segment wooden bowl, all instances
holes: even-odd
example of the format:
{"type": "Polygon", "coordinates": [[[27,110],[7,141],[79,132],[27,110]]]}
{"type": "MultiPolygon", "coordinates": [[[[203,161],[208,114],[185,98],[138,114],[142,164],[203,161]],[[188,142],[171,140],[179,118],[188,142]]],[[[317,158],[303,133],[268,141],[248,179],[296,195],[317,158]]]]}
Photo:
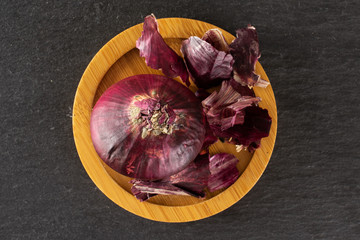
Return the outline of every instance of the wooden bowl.
{"type": "MultiPolygon", "coordinates": [[[[140,202],[130,192],[131,185],[128,178],[112,170],[99,158],[92,144],[90,132],[90,118],[93,106],[104,91],[113,84],[129,76],[140,74],[162,74],[161,71],[155,70],[146,66],[144,59],[140,57],[135,45],[136,40],[140,37],[142,30],[142,24],[138,24],[122,32],[108,42],[94,57],[86,69],[80,81],[75,97],[73,109],[73,130],[76,147],[80,158],[85,169],[90,177],[99,189],[109,198],[121,207],[139,216],[153,220],[167,222],[183,222],[199,220],[213,215],[228,208],[242,198],[256,183],[266,168],[272,153],[275,142],[277,127],[277,113],[275,100],[271,84],[266,89],[254,87],[256,95],[262,98],[260,106],[267,109],[272,119],[272,124],[269,137],[262,139],[260,148],[252,154],[244,150],[237,154],[233,145],[218,142],[210,148],[210,153],[226,152],[234,154],[239,160],[238,168],[241,174],[238,180],[226,190],[209,193],[207,199],[200,199],[184,196],[156,196],[145,202],[140,202]]],[[[201,36],[208,30],[217,27],[208,23],[190,19],[176,18],[158,19],[160,32],[167,43],[181,56],[180,51],[181,41],[191,36],[201,36]]],[[[269,81],[261,65],[257,62],[256,71],[263,79],[269,81]]],[[[231,42],[235,37],[231,34],[219,28],[223,33],[227,42],[231,42]]],[[[194,91],[196,86],[191,85],[190,89],[194,91]]]]}

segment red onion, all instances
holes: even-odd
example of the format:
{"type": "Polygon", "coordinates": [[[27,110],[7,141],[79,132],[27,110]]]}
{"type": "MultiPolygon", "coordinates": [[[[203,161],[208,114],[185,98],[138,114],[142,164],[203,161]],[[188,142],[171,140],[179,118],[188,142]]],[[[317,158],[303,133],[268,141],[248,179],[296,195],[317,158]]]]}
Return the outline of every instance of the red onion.
{"type": "Polygon", "coordinates": [[[136,75],[120,81],[109,88],[99,99],[92,112],[90,125],[92,141],[97,152],[101,159],[113,169],[124,175],[144,180],[150,180],[163,179],[184,169],[188,164],[194,160],[200,151],[203,144],[205,134],[204,117],[200,101],[189,89],[172,79],[158,75],[136,75]]]}

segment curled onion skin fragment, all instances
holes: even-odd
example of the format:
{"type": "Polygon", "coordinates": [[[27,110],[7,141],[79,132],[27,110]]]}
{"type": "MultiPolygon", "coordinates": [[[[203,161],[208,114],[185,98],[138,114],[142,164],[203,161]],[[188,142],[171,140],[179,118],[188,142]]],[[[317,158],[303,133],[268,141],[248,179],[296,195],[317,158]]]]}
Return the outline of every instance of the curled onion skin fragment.
{"type": "Polygon", "coordinates": [[[145,61],[148,66],[154,69],[161,69],[164,74],[169,77],[172,78],[179,76],[188,87],[190,84],[189,79],[189,75],[186,68],[185,64],[182,58],[166,44],[159,32],[157,20],[153,14],[145,17],[144,21],[143,30],[141,37],[136,41],[136,46],[140,52],[140,56],[145,58],[145,61]]]}
{"type": "Polygon", "coordinates": [[[132,186],[131,191],[136,198],[142,202],[147,200],[152,197],[157,195],[158,194],[154,194],[143,192],[139,189],[138,189],[135,184],[136,182],[134,181],[130,181],[135,185],[132,186]]]}
{"type": "Polygon", "coordinates": [[[249,25],[245,28],[237,29],[236,34],[237,38],[230,44],[230,52],[234,59],[233,69],[234,71],[233,76],[235,81],[242,85],[251,87],[256,86],[263,87],[265,88],[270,83],[260,78],[260,76],[255,73],[255,65],[258,60],[261,56],[259,48],[258,36],[255,27],[249,25]]]}
{"type": "Polygon", "coordinates": [[[209,168],[210,170],[210,174],[208,182],[208,188],[210,192],[214,192],[214,191],[229,187],[237,180],[239,176],[239,172],[236,166],[239,160],[231,154],[223,153],[213,155],[210,159],[209,168]]]}
{"type": "Polygon", "coordinates": [[[200,198],[206,197],[204,191],[208,184],[208,178],[210,174],[209,167],[209,153],[201,155],[198,155],[195,160],[188,165],[185,169],[167,178],[163,179],[159,181],[144,181],[135,179],[129,182],[133,184],[131,190],[134,196],[141,201],[144,201],[154,196],[159,194],[164,195],[179,195],[192,196],[200,198]]]}
{"type": "Polygon", "coordinates": [[[269,115],[267,110],[256,106],[251,106],[244,109],[244,123],[236,125],[225,130],[221,130],[221,126],[213,125],[212,128],[214,134],[220,138],[232,139],[231,142],[237,145],[243,145],[244,147],[248,147],[248,151],[253,151],[260,146],[260,140],[265,137],[269,136],[269,133],[272,121],[269,115]]]}
{"type": "Polygon", "coordinates": [[[240,84],[232,78],[231,80],[230,78],[230,84],[234,90],[238,92],[241,96],[250,96],[255,97],[255,93],[253,89],[254,88],[249,88],[248,86],[244,86],[240,84]]]}
{"type": "Polygon", "coordinates": [[[152,180],[163,179],[184,169],[188,164],[194,160],[200,151],[205,137],[204,116],[199,100],[189,89],[172,79],[158,75],[135,75],[120,81],[109,88],[100,98],[94,108],[91,116],[90,127],[93,144],[98,154],[103,161],[116,171],[127,176],[144,180],[152,180]]]}
{"type": "Polygon", "coordinates": [[[207,31],[202,38],[204,40],[209,43],[215,48],[220,51],[223,51],[227,53],[229,52],[229,46],[226,41],[222,33],[219,29],[211,29],[207,31]]]}
{"type": "Polygon", "coordinates": [[[129,183],[132,183],[133,185],[131,189],[132,192],[135,197],[141,201],[145,201],[151,197],[158,195],[176,195],[189,196],[193,196],[192,193],[188,192],[187,191],[176,186],[168,182],[154,181],[155,182],[149,181],[137,180],[133,180],[129,183]]]}
{"type": "Polygon", "coordinates": [[[189,164],[185,169],[180,172],[173,175],[168,178],[162,181],[169,181],[174,185],[189,192],[194,196],[199,197],[204,197],[205,195],[204,189],[208,186],[208,178],[210,174],[209,167],[209,153],[207,152],[204,154],[199,154],[194,161],[189,164]]]}
{"type": "Polygon", "coordinates": [[[202,101],[203,106],[206,114],[207,120],[211,128],[219,126],[222,131],[239,124],[243,124],[244,120],[245,114],[243,110],[247,107],[257,103],[260,101],[260,98],[248,96],[242,96],[232,88],[229,81],[224,81],[219,91],[219,92],[214,91],[209,97],[202,101]]]}
{"type": "Polygon", "coordinates": [[[230,81],[223,81],[222,85],[219,91],[214,91],[209,97],[202,101],[207,120],[214,135],[221,139],[231,139],[231,142],[237,145],[243,145],[243,147],[248,147],[252,151],[260,146],[260,139],[268,136],[272,122],[267,110],[257,106],[257,104],[261,99],[257,97],[247,96],[243,96],[232,87],[230,81]]]}
{"type": "Polygon", "coordinates": [[[217,86],[222,81],[230,78],[232,73],[233,57],[229,54],[223,51],[219,51],[209,43],[195,36],[193,36],[185,40],[184,40],[182,44],[181,51],[184,57],[186,65],[193,80],[197,87],[207,89],[211,87],[217,86]]]}
{"type": "MultiPolygon", "coordinates": [[[[206,132],[204,141],[202,149],[202,153],[203,153],[207,152],[210,146],[216,142],[217,142],[218,138],[213,134],[213,132],[210,127],[207,119],[206,118],[204,125],[205,123],[205,128],[206,132]]],[[[199,88],[195,93],[195,96],[199,98],[202,101],[209,97],[210,93],[209,93],[204,89],[199,88]]],[[[205,115],[207,114],[205,113],[204,113],[205,115]]]]}
{"type": "Polygon", "coordinates": [[[206,153],[211,145],[215,143],[218,139],[214,134],[210,126],[209,125],[208,121],[206,119],[205,126],[205,131],[206,129],[205,137],[202,148],[202,153],[206,153]]]}

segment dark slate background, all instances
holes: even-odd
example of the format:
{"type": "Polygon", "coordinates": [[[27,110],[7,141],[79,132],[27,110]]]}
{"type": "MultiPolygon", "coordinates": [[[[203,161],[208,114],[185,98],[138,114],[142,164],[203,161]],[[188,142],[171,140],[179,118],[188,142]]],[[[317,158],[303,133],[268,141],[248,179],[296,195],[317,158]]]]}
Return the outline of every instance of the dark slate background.
{"type": "Polygon", "coordinates": [[[249,2],[236,0],[184,1],[172,4],[165,1],[55,1],[0,1],[0,91],[1,153],[0,239],[287,239],[360,239],[360,183],[359,179],[360,161],[360,96],[359,92],[360,54],[360,2],[356,0],[334,1],[317,0],[301,1],[258,0],[249,2]],[[263,176],[257,184],[243,199],[227,210],[215,216],[196,222],[177,224],[160,223],[140,218],[120,208],[99,191],[90,179],[81,164],[73,141],[71,117],[73,100],[78,83],[88,63],[103,45],[120,32],[140,22],[148,13],[154,13],[158,18],[169,17],[185,17],[209,22],[233,33],[238,28],[250,23],[256,26],[259,34],[262,53],[261,62],[271,81],[276,96],[279,120],[277,140],[272,158],[263,176]]]}

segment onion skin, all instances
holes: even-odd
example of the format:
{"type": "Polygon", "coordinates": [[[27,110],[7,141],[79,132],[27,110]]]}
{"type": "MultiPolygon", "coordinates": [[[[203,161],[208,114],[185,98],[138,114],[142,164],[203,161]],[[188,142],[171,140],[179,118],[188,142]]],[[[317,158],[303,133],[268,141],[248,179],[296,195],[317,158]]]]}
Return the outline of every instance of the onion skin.
{"type": "Polygon", "coordinates": [[[221,130],[221,126],[213,125],[211,126],[213,133],[220,138],[231,139],[233,140],[231,142],[237,145],[242,145],[245,147],[249,147],[249,151],[253,151],[260,146],[260,141],[261,139],[269,136],[269,132],[271,127],[272,120],[268,113],[267,109],[263,109],[257,106],[251,106],[244,109],[244,123],[236,125],[225,130],[221,130]]]}
{"type": "Polygon", "coordinates": [[[219,29],[211,29],[207,31],[201,39],[209,43],[216,49],[220,51],[223,51],[227,53],[229,52],[229,46],[226,41],[222,33],[219,29]]]}
{"type": "Polygon", "coordinates": [[[244,86],[240,84],[235,80],[232,78],[228,81],[230,81],[230,84],[234,90],[238,92],[241,96],[250,96],[255,97],[255,93],[253,89],[254,88],[249,88],[248,86],[244,86]]]}
{"type": "Polygon", "coordinates": [[[143,180],[153,180],[162,179],[183,170],[188,164],[194,160],[201,149],[205,137],[204,116],[200,101],[189,89],[172,79],[158,75],[135,75],[120,81],[112,86],[100,97],[93,110],[90,123],[91,136],[95,149],[102,160],[117,172],[127,176],[143,180]],[[155,135],[151,133],[144,137],[141,132],[147,122],[137,123],[132,110],[138,97],[156,99],[162,104],[167,104],[176,115],[174,122],[178,129],[169,134],[155,135]]]}
{"type": "Polygon", "coordinates": [[[184,57],[185,62],[189,72],[195,84],[199,88],[207,89],[219,85],[222,81],[230,78],[232,73],[232,66],[234,61],[232,55],[223,51],[219,51],[213,46],[209,43],[195,36],[192,36],[182,42],[181,51],[184,57]]]}
{"type": "Polygon", "coordinates": [[[232,87],[231,81],[223,81],[220,90],[214,92],[202,102],[208,123],[214,136],[218,137],[220,139],[231,139],[231,142],[237,145],[241,145],[244,147],[249,147],[249,151],[253,151],[260,146],[260,142],[261,138],[268,137],[272,121],[267,110],[256,106],[261,99],[260,98],[247,95],[242,96],[239,92],[252,93],[241,88],[248,88],[247,86],[239,88],[237,90],[232,87]]]}
{"type": "Polygon", "coordinates": [[[189,164],[185,169],[167,178],[160,181],[145,181],[134,179],[129,182],[133,184],[131,190],[134,196],[141,201],[145,201],[150,198],[158,194],[165,195],[186,195],[201,198],[205,197],[205,189],[208,183],[208,179],[210,175],[209,166],[209,154],[207,153],[202,155],[199,154],[194,161],[189,164]]]}
{"type": "Polygon", "coordinates": [[[218,153],[220,154],[213,155],[210,159],[209,168],[211,173],[208,180],[208,188],[210,192],[214,192],[214,191],[226,188],[232,185],[238,178],[240,174],[236,166],[239,161],[236,157],[230,154],[224,153],[218,153]]]}
{"type": "Polygon", "coordinates": [[[144,21],[143,30],[141,37],[136,41],[136,46],[139,50],[140,56],[145,58],[145,61],[148,66],[154,69],[161,69],[164,74],[169,77],[172,78],[179,76],[188,87],[190,85],[189,76],[184,62],[182,58],[173,50],[167,45],[159,32],[158,23],[155,16],[152,14],[145,17],[144,21]]]}
{"type": "Polygon", "coordinates": [[[237,29],[236,34],[237,38],[230,44],[230,52],[234,59],[233,70],[233,78],[237,83],[242,85],[251,87],[256,86],[266,88],[270,83],[260,78],[260,76],[255,73],[255,65],[261,55],[260,53],[259,46],[258,36],[255,27],[249,25],[245,28],[237,29]]]}

